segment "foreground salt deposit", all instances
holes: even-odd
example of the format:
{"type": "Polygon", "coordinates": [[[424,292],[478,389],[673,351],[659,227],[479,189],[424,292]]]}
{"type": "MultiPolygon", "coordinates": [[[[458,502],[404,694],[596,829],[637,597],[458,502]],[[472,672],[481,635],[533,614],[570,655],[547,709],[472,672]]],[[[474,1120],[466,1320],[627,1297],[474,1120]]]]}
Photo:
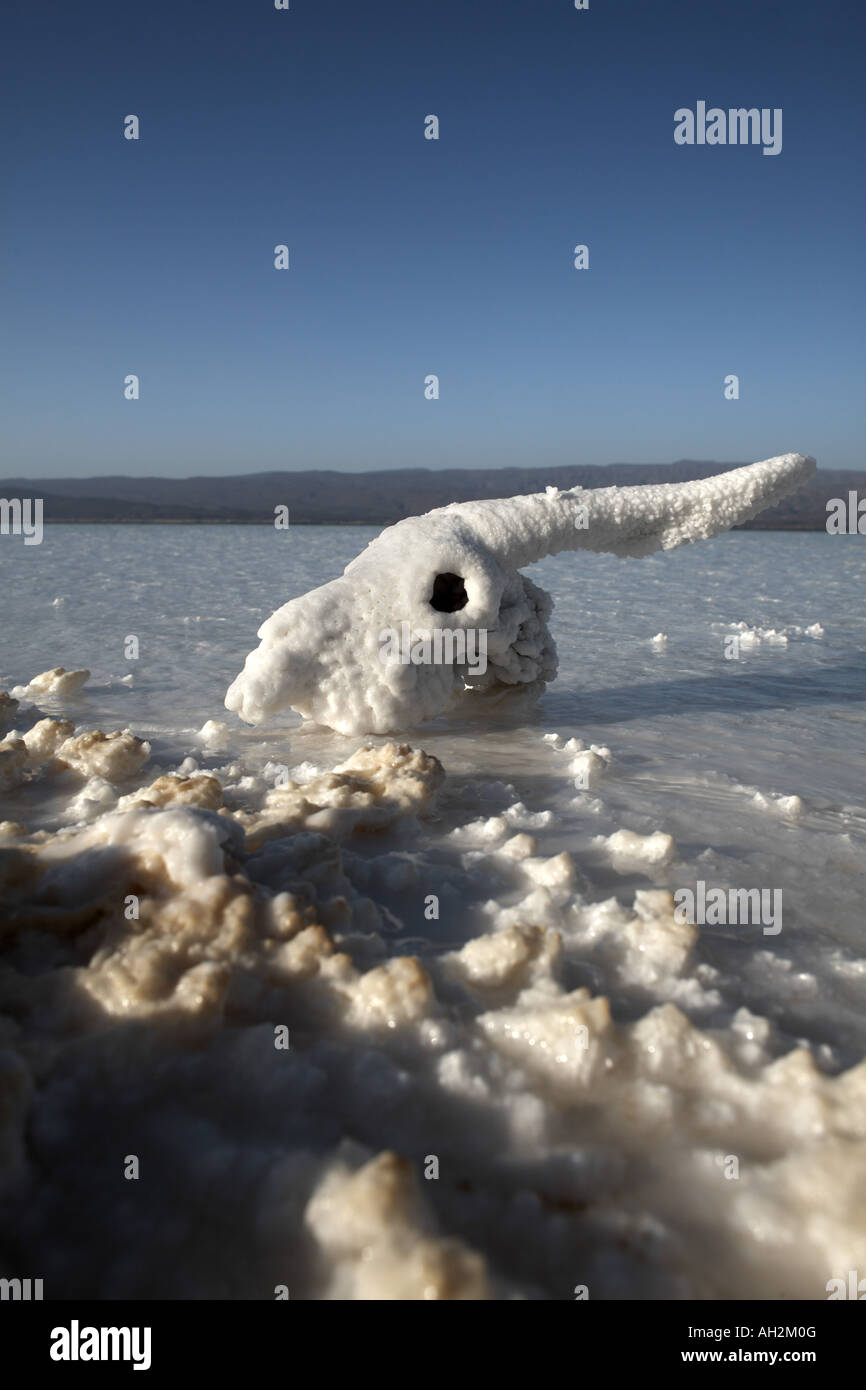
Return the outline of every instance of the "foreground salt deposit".
{"type": "Polygon", "coordinates": [[[556,650],[548,623],[553,605],[550,596],[518,571],[546,556],[581,549],[637,558],[714,536],[758,514],[807,480],[817,467],[811,456],[786,454],[706,479],[679,484],[561,491],[551,486],[542,494],[450,505],[387,527],[345,570],[343,576],[283,605],[257,631],[261,642],[227,692],[225,704],[246,720],[256,724],[285,706],[345,734],[384,733],[410,729],[442,712],[465,694],[496,693],[515,687],[538,693],[557,672],[556,650]],[[434,634],[448,635],[450,660],[431,659],[434,634]],[[484,660],[474,667],[465,654],[483,638],[484,660]],[[383,657],[396,649],[396,634],[401,632],[400,656],[383,657]]]}
{"type": "MultiPolygon", "coordinates": [[[[307,766],[270,780],[239,764],[150,770],[150,746],[128,730],[106,735],[35,711],[10,711],[16,726],[0,746],[10,766],[0,857],[0,1220],[10,1236],[2,1275],[39,1270],[49,1297],[193,1297],[415,1299],[570,1298],[584,1285],[592,1297],[825,1299],[827,1281],[859,1265],[866,1240],[866,1062],[830,1076],[763,1015],[742,1006],[724,1025],[702,1022],[724,984],[723,973],[698,960],[699,927],[677,920],[667,881],[679,847],[662,825],[597,836],[597,854],[614,876],[638,871],[644,887],[593,895],[573,854],[538,850],[551,812],[522,802],[506,784],[486,811],[487,787],[449,803],[450,770],[417,747],[370,743],[328,768],[307,766]],[[394,947],[396,900],[445,947],[420,956],[394,947]],[[479,930],[459,944],[450,940],[449,917],[480,887],[479,930]],[[40,829],[43,791],[61,830],[40,829]]],[[[551,759],[597,799],[615,774],[616,750],[547,736],[551,759]]]]}

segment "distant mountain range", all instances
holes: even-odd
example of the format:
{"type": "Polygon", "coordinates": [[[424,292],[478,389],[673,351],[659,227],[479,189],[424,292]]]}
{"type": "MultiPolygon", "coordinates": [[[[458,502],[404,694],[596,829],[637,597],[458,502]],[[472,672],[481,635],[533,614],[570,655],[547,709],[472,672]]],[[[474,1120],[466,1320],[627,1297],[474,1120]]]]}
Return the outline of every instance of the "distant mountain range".
{"type": "MultiPolygon", "coordinates": [[[[273,523],[275,506],[288,506],[291,524],[385,525],[448,503],[542,491],[546,485],[598,487],[684,481],[734,469],[742,464],[681,460],[670,465],[563,466],[559,467],[446,470],[402,469],[360,473],[330,471],[274,472],[227,476],[178,478],[112,476],[75,479],[10,479],[0,482],[0,497],[42,497],[45,523],[273,523]]],[[[746,524],[745,529],[825,530],[828,499],[856,491],[866,497],[866,472],[820,469],[806,486],[746,524]]]]}

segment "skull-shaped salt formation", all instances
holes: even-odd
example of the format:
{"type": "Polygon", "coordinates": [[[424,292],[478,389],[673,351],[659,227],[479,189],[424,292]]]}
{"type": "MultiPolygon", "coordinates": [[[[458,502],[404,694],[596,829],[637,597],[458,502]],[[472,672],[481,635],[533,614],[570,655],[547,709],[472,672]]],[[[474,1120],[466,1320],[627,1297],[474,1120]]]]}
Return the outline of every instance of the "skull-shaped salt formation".
{"type": "Polygon", "coordinates": [[[547,623],[553,600],[519,570],[563,549],[587,549],[632,558],[713,536],[756,515],[807,480],[817,466],[810,456],[787,454],[708,478],[679,484],[560,490],[505,499],[453,504],[387,527],[345,570],[343,576],[285,604],[258,629],[261,642],[229,689],[224,703],[254,724],[285,706],[345,734],[398,732],[437,715],[466,690],[541,687],[556,674],[556,651],[547,623]],[[486,642],[486,663],[477,657],[486,642]]]}

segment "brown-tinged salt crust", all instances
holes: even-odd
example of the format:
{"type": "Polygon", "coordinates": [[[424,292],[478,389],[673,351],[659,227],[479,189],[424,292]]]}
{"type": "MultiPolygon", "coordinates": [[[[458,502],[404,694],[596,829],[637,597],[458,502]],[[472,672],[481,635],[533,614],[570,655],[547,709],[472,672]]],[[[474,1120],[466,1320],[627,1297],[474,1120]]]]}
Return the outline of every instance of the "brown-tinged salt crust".
{"type": "Polygon", "coordinates": [[[0,733],[2,733],[14,722],[15,716],[19,706],[19,701],[15,699],[5,690],[0,690],[0,733]]]}
{"type": "Polygon", "coordinates": [[[76,736],[71,719],[40,718],[23,736],[13,730],[0,741],[0,791],[9,791],[38,777],[49,777],[72,772],[82,779],[114,784],[127,782],[138,774],[150,757],[150,744],[125,730],[107,734],[98,730],[86,731],[76,736]]]}
{"type": "Polygon", "coordinates": [[[161,775],[153,782],[140,788],[120,799],[117,806],[120,810],[140,805],[148,805],[158,808],[183,805],[196,806],[211,810],[220,809],[223,799],[221,783],[216,776],[198,772],[190,775],[175,773],[161,775]]]}
{"type": "Polygon", "coordinates": [[[90,671],[85,669],[69,671],[60,666],[38,674],[25,686],[15,688],[14,694],[29,701],[37,701],[46,699],[61,701],[77,694],[90,678],[90,671]]]}
{"type": "Polygon", "coordinates": [[[29,761],[34,767],[48,761],[55,756],[61,745],[71,738],[74,732],[74,723],[67,719],[56,719],[48,717],[38,721],[24,736],[29,761]]]}
{"type": "MultiPolygon", "coordinates": [[[[866,1232],[866,1062],[834,1078],[821,1072],[805,1047],[783,1048],[769,1022],[741,1008],[729,1028],[702,1028],[686,1015],[713,980],[693,965],[698,928],[675,921],[671,893],[655,887],[591,902],[571,854],[540,855],[533,833],[545,816],[522,807],[448,831],[435,855],[409,852],[413,825],[430,844],[445,774],[437,759],[404,745],[364,746],[331,771],[271,788],[231,771],[142,771],[145,744],[128,734],[79,733],[44,718],[0,747],[23,792],[61,784],[77,806],[83,778],[106,782],[109,810],[87,800],[87,817],[56,833],[0,824],[0,1223],[9,1234],[2,1273],[39,1271],[48,1297],[268,1298],[285,1285],[293,1298],[416,1299],[570,1298],[580,1284],[594,1297],[824,1299],[826,1280],[861,1264],[866,1232]],[[442,911],[479,876],[500,888],[484,909],[490,930],[423,960],[394,948],[387,899],[396,890],[441,897],[442,911]],[[591,972],[596,985],[575,987],[575,964],[591,972]],[[139,1160],[138,1179],[123,1179],[130,1155],[139,1160]]],[[[622,834],[606,842],[612,870],[642,857],[649,877],[676,849],[665,838],[622,834]]]]}
{"type": "Polygon", "coordinates": [[[8,734],[0,744],[0,791],[9,791],[19,785],[25,780],[28,766],[28,753],[24,741],[13,734],[8,734]]]}
{"type": "Polygon", "coordinates": [[[441,766],[436,759],[407,747],[387,745],[387,755],[382,749],[360,748],[349,760],[335,768],[333,772],[306,782],[300,787],[293,781],[269,791],[260,809],[253,813],[238,811],[236,817],[245,830],[249,847],[258,848],[268,840],[281,838],[293,830],[305,828],[340,838],[358,829],[383,830],[393,825],[401,816],[422,811],[444,778],[441,766]]]}
{"type": "Polygon", "coordinates": [[[138,773],[150,756],[150,744],[126,731],[118,731],[108,734],[98,731],[88,731],[76,737],[67,738],[57,749],[56,756],[58,762],[66,764],[87,777],[98,777],[112,783],[123,782],[138,773]]]}

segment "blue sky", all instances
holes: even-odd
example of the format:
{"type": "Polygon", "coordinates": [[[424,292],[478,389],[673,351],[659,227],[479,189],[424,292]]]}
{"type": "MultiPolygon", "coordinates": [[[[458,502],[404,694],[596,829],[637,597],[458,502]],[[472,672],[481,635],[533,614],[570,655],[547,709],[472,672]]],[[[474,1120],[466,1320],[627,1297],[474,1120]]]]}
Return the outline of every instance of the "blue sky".
{"type": "Polygon", "coordinates": [[[462,467],[756,458],[790,450],[813,452],[824,466],[863,467],[864,6],[834,1],[592,0],[584,13],[569,0],[440,0],[434,5],[386,0],[294,0],[286,13],[267,0],[46,3],[12,0],[3,27],[2,141],[6,191],[2,264],[4,475],[232,473],[284,468],[462,467]],[[720,107],[783,108],[783,152],[771,158],[758,147],[678,147],[673,141],[674,111],[702,100],[720,107]],[[291,270],[273,269],[275,244],[289,244],[291,270]],[[590,246],[590,270],[573,269],[574,244],[590,246]],[[140,117],[140,141],[123,139],[123,116],[140,117]],[[140,376],[141,399],[124,401],[123,378],[140,376]],[[740,400],[723,399],[726,374],[740,376],[740,400]],[[440,141],[424,140],[424,116],[440,118],[440,141]],[[440,400],[424,400],[424,378],[439,375],[440,400]]]}

